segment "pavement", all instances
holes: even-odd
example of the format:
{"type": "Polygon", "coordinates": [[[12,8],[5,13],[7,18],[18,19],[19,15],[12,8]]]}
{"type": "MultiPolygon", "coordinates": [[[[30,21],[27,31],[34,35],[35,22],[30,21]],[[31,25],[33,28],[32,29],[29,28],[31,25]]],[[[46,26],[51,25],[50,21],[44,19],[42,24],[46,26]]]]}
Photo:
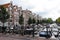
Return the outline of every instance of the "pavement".
{"type": "Polygon", "coordinates": [[[4,34],[0,33],[0,40],[60,40],[57,38],[51,38],[47,39],[43,37],[41,37],[35,36],[33,39],[32,35],[25,35],[23,36],[19,34],[4,34]]]}

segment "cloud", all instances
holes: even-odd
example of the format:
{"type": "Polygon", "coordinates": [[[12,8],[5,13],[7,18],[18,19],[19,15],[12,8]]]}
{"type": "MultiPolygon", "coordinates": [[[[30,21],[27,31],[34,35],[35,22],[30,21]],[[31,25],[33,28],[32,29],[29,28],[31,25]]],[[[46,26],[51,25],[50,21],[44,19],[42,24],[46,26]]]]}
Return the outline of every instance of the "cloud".
{"type": "Polygon", "coordinates": [[[0,0],[0,4],[2,4],[10,2],[10,0],[0,0]]]}
{"type": "Polygon", "coordinates": [[[34,12],[38,11],[39,14],[43,16],[41,17],[45,17],[48,18],[48,17],[53,19],[54,20],[58,18],[59,16],[60,18],[60,0],[44,0],[46,1],[42,0],[43,1],[40,0],[38,3],[38,0],[35,2],[34,0],[35,6],[36,7],[32,9],[30,9],[34,12]],[[42,13],[41,14],[41,12],[42,12],[42,13]]]}

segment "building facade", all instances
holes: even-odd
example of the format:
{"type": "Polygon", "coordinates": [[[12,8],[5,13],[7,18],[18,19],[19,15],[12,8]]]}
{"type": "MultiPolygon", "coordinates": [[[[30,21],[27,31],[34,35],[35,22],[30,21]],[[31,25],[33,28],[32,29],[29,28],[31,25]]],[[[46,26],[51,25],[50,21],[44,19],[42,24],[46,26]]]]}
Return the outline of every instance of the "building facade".
{"type": "Polygon", "coordinates": [[[36,20],[40,20],[41,18],[41,16],[37,15],[34,13],[33,13],[29,10],[28,9],[24,10],[23,11],[22,7],[18,7],[17,5],[13,5],[13,4],[12,0],[10,3],[7,3],[0,6],[4,6],[9,14],[10,14],[10,18],[8,20],[8,24],[11,25],[15,25],[19,24],[19,15],[20,17],[23,13],[24,23],[24,25],[28,24],[28,20],[30,16],[33,20],[33,18],[36,20]]]}

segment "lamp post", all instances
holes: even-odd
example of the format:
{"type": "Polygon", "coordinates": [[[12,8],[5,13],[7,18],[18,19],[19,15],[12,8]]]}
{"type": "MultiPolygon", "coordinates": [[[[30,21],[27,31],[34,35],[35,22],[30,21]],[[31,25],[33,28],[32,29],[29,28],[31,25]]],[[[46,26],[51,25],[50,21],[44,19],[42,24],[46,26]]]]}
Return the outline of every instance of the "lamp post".
{"type": "MultiPolygon", "coordinates": [[[[46,27],[47,33],[48,36],[48,26],[49,28],[48,24],[46,27]]],[[[48,38],[48,37],[49,36],[45,37],[48,38]]]]}
{"type": "Polygon", "coordinates": [[[34,30],[35,32],[34,24],[32,25],[33,27],[33,34],[32,34],[34,38],[34,30]]]}

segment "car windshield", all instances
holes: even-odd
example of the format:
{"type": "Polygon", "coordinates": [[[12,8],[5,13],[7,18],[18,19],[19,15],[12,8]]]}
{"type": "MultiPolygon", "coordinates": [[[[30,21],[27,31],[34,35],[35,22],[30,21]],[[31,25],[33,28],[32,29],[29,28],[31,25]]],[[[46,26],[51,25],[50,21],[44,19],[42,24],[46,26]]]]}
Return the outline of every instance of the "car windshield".
{"type": "Polygon", "coordinates": [[[43,31],[39,34],[45,34],[47,33],[43,31]]]}
{"type": "MultiPolygon", "coordinates": [[[[47,31],[47,28],[45,28],[41,31],[47,31]]],[[[48,31],[51,31],[51,28],[48,28],[48,31]]]]}
{"type": "Polygon", "coordinates": [[[58,29],[57,28],[53,28],[52,31],[58,31],[58,29]]]}
{"type": "MultiPolygon", "coordinates": [[[[39,33],[41,34],[47,34],[47,31],[43,31],[41,32],[39,33]]],[[[48,33],[49,35],[51,31],[48,31],[48,33]]]]}

